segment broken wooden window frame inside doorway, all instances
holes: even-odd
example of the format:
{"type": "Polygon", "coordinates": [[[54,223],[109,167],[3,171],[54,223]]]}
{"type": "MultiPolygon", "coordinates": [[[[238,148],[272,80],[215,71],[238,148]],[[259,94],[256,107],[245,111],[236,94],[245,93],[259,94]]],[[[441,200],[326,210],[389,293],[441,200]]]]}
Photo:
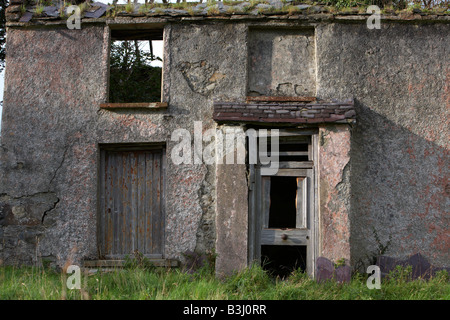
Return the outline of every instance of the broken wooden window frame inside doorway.
{"type": "MultiPolygon", "coordinates": [[[[304,259],[295,264],[295,268],[301,267],[310,275],[314,275],[316,257],[318,248],[317,189],[316,173],[318,130],[285,130],[279,129],[279,136],[279,170],[275,173],[264,173],[264,167],[259,160],[257,164],[249,164],[249,211],[248,260],[250,265],[254,260],[264,265],[266,264],[263,257],[264,246],[282,246],[278,249],[289,247],[289,249],[297,248],[299,252],[307,251],[304,256],[299,253],[297,259],[304,259]],[[272,178],[289,177],[296,179],[295,202],[295,224],[284,227],[278,225],[274,226],[269,222],[275,212],[271,212],[270,208],[274,203],[270,187],[272,178]],[[308,148],[302,151],[292,151],[302,144],[308,148]],[[302,161],[291,161],[300,159],[297,157],[303,157],[302,161]],[[282,146],[291,146],[295,148],[286,148],[282,146]]],[[[285,212],[276,212],[279,214],[290,214],[285,212]]]]}
{"type": "Polygon", "coordinates": [[[166,163],[165,144],[104,144],[99,146],[100,152],[98,193],[99,197],[97,224],[97,237],[98,251],[100,260],[117,260],[123,262],[125,258],[138,252],[157,264],[164,261],[165,233],[165,173],[166,163]]]}

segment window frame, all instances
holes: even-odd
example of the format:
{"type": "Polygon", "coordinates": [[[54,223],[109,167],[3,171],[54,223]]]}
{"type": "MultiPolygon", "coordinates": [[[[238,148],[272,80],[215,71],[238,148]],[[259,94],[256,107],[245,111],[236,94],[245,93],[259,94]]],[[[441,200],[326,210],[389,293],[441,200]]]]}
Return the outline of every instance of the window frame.
{"type": "Polygon", "coordinates": [[[161,23],[153,23],[149,24],[113,24],[108,26],[107,61],[106,98],[106,102],[100,103],[99,108],[112,111],[117,110],[130,109],[163,110],[169,107],[164,93],[164,79],[166,43],[166,37],[165,24],[161,23]],[[119,41],[122,40],[136,40],[145,41],[162,40],[164,45],[162,60],[161,89],[161,101],[137,102],[121,102],[115,103],[109,101],[110,89],[110,63],[111,45],[113,41],[119,41]],[[151,34],[146,36],[145,34],[151,34]]]}

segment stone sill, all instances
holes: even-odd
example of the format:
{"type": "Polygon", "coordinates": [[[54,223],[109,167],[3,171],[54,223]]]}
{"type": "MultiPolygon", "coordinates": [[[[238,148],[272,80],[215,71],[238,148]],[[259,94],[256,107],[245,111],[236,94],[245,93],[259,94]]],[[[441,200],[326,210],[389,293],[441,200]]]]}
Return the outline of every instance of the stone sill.
{"type": "Polygon", "coordinates": [[[158,110],[165,109],[169,106],[167,102],[148,102],[146,103],[103,103],[99,105],[100,109],[112,110],[125,109],[139,109],[158,110]]]}

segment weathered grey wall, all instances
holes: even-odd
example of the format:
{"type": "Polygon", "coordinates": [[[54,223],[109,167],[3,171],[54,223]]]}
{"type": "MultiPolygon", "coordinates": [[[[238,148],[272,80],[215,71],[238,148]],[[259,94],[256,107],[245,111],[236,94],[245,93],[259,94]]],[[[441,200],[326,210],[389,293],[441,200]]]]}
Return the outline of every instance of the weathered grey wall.
{"type": "Polygon", "coordinates": [[[202,163],[173,165],[170,154],[179,141],[171,141],[172,131],[186,128],[194,139],[194,121],[201,121],[201,132],[215,127],[212,117],[212,103],[214,99],[229,100],[241,100],[245,97],[246,39],[245,25],[167,25],[165,31],[164,100],[170,104],[168,110],[133,110],[111,111],[99,109],[99,103],[106,101],[107,87],[107,58],[109,34],[104,27],[83,26],[82,30],[52,29],[10,29],[8,35],[8,54],[0,172],[0,231],[2,259],[5,263],[37,263],[41,255],[64,265],[70,253],[77,263],[80,258],[97,258],[96,237],[98,144],[119,143],[165,142],[167,149],[166,200],[166,230],[165,257],[170,258],[183,258],[182,253],[196,250],[204,253],[215,248],[215,166],[202,163]]]}
{"type": "Polygon", "coordinates": [[[449,24],[391,23],[382,21],[380,30],[369,30],[365,24],[320,24],[316,30],[318,72],[317,97],[327,99],[355,98],[357,122],[352,133],[351,158],[351,255],[354,263],[376,250],[376,242],[372,232],[374,227],[384,245],[392,238],[387,254],[401,256],[420,252],[436,265],[450,265],[449,216],[449,115],[450,35],[449,24]]]}
{"type": "Polygon", "coordinates": [[[215,246],[217,255],[216,262],[216,274],[220,277],[231,274],[236,271],[242,270],[248,263],[249,224],[248,213],[249,215],[248,198],[247,166],[238,160],[238,154],[245,146],[242,144],[238,145],[237,141],[229,141],[232,139],[227,139],[227,131],[234,132],[236,136],[239,134],[244,134],[244,128],[239,126],[229,126],[225,125],[217,129],[225,136],[223,158],[221,162],[216,165],[216,194],[217,198],[216,217],[216,242],[215,246]],[[230,161],[231,156],[236,159],[230,161]]]}
{"type": "Polygon", "coordinates": [[[249,38],[248,42],[249,52],[248,87],[250,95],[285,96],[315,96],[316,70],[314,35],[314,28],[298,28],[294,29],[280,28],[251,28],[249,32],[249,38]]]}
{"type": "MultiPolygon", "coordinates": [[[[216,125],[212,119],[212,105],[214,100],[236,101],[245,98],[246,64],[246,27],[242,24],[192,24],[175,24],[168,27],[166,31],[168,42],[166,61],[166,72],[164,76],[164,85],[169,87],[168,94],[169,112],[172,117],[168,129],[184,128],[190,131],[194,140],[193,131],[194,121],[202,121],[203,134],[207,129],[215,129],[216,125]]],[[[204,164],[178,166],[171,164],[168,169],[167,218],[167,252],[179,258],[180,253],[197,250],[201,252],[215,249],[216,185],[216,166],[204,164]]],[[[177,142],[168,142],[167,155],[177,142]]],[[[204,146],[210,143],[205,142],[204,146]]]]}
{"type": "MultiPolygon", "coordinates": [[[[181,253],[196,250],[204,252],[216,247],[216,217],[231,213],[216,205],[235,202],[233,209],[242,214],[248,204],[231,192],[216,192],[217,173],[227,175],[226,171],[204,163],[176,166],[170,160],[170,154],[178,142],[170,139],[174,129],[187,129],[193,137],[195,120],[202,121],[202,131],[217,127],[212,118],[213,101],[244,101],[248,91],[248,22],[216,22],[209,23],[185,23],[167,24],[165,28],[164,100],[170,104],[167,110],[108,111],[99,109],[99,103],[106,101],[108,34],[103,26],[85,25],[80,31],[61,28],[9,28],[5,93],[0,154],[0,258],[6,263],[34,263],[41,256],[64,263],[72,252],[75,258],[96,258],[97,171],[99,143],[166,142],[168,159],[166,182],[166,258],[182,258],[181,253]]],[[[322,128],[324,154],[321,159],[333,161],[338,154],[343,162],[331,168],[322,163],[322,171],[331,170],[336,183],[331,178],[320,181],[321,186],[340,190],[326,190],[332,202],[323,201],[321,222],[341,241],[338,246],[323,244],[322,251],[334,259],[350,256],[354,264],[377,248],[371,229],[375,229],[384,244],[392,236],[388,254],[400,256],[420,252],[436,265],[449,265],[449,189],[448,182],[449,144],[448,135],[449,101],[449,24],[382,23],[382,30],[369,30],[364,23],[333,23],[324,21],[311,23],[315,28],[316,91],[318,98],[343,100],[355,98],[357,122],[351,132],[351,144],[339,150],[339,143],[347,140],[350,131],[322,128]],[[336,230],[336,220],[342,228],[336,230]]],[[[234,221],[236,229],[222,230],[224,237],[243,226],[234,221]]]]}
{"type": "Polygon", "coordinates": [[[104,28],[90,26],[79,30],[70,30],[66,28],[8,29],[7,49],[8,53],[6,74],[0,158],[0,236],[3,249],[1,258],[6,263],[35,263],[40,256],[53,260],[59,259],[64,263],[70,252],[87,256],[95,254],[96,158],[95,121],[99,104],[104,99],[105,91],[101,89],[104,81],[104,70],[103,48],[104,28]]]}

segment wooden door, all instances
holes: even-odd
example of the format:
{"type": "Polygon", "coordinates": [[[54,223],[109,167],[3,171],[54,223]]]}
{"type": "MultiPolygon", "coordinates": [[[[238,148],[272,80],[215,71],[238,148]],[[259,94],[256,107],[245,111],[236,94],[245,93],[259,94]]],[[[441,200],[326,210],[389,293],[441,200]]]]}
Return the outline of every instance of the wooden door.
{"type": "Polygon", "coordinates": [[[317,136],[315,132],[310,135],[301,131],[280,131],[279,154],[279,170],[275,173],[269,174],[263,169],[268,166],[259,164],[249,164],[249,230],[248,247],[249,261],[258,260],[262,262],[262,251],[263,247],[285,252],[293,252],[294,247],[301,251],[306,270],[311,276],[314,272],[314,263],[317,252],[317,242],[316,200],[314,163],[317,158],[314,146],[317,142],[317,136]],[[286,246],[292,247],[287,250],[286,246]]]}
{"type": "Polygon", "coordinates": [[[164,149],[159,147],[145,150],[109,149],[101,149],[100,178],[100,205],[98,227],[98,241],[100,257],[108,259],[120,259],[137,251],[147,257],[152,258],[162,258],[164,247],[164,210],[163,206],[164,188],[164,149]]]}
{"type": "Polygon", "coordinates": [[[311,244],[312,233],[311,232],[311,202],[310,198],[311,191],[313,169],[284,170],[280,168],[276,175],[268,176],[261,176],[261,200],[260,215],[261,219],[259,223],[260,233],[259,246],[305,246],[307,254],[306,261],[307,268],[310,267],[311,244]]]}

